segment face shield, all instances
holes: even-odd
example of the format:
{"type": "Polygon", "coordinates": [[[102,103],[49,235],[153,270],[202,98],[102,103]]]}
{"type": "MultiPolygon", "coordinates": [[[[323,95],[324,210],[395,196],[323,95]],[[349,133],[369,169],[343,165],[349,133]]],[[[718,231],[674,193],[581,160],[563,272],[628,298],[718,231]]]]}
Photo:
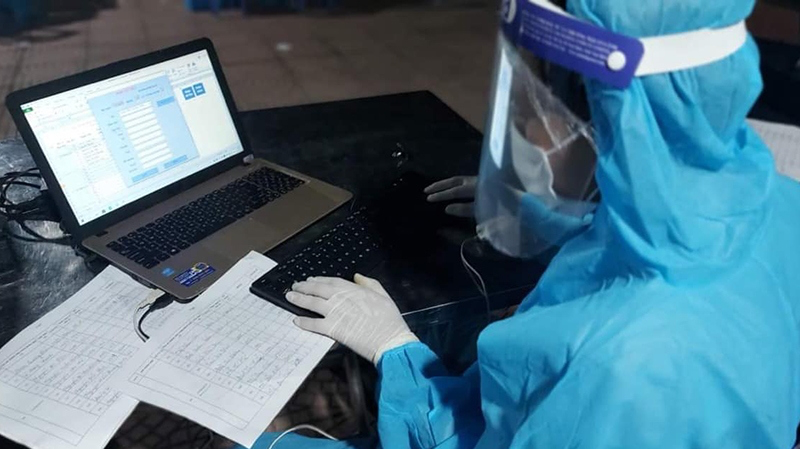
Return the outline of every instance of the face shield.
{"type": "Polygon", "coordinates": [[[721,59],[741,47],[746,39],[746,30],[742,23],[721,30],[703,30],[675,35],[638,39],[613,33],[570,16],[563,11],[564,2],[540,0],[505,0],[503,7],[495,64],[495,75],[476,193],[476,215],[478,235],[503,253],[516,257],[534,257],[551,248],[562,244],[589,224],[600,195],[594,180],[597,152],[592,136],[591,117],[583,83],[585,78],[592,78],[621,89],[626,88],[635,77],[693,67],[721,59]],[[698,51],[688,51],[699,39],[706,40],[698,51]],[[669,57],[680,52],[681,58],[669,57]]]}

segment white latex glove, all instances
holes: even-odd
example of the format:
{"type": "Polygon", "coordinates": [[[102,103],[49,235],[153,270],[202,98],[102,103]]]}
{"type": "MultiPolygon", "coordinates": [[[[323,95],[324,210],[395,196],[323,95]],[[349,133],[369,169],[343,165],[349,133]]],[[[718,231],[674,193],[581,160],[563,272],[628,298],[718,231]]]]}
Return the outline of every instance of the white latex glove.
{"type": "Polygon", "coordinates": [[[472,202],[448,204],[445,209],[445,212],[450,215],[466,218],[474,218],[474,202],[477,185],[477,177],[473,176],[456,176],[432,184],[424,189],[424,193],[428,194],[427,202],[447,202],[459,200],[468,200],[472,202]]]}
{"type": "Polygon", "coordinates": [[[302,329],[327,336],[346,346],[376,365],[385,352],[410,342],[418,341],[417,337],[411,332],[394,302],[378,281],[356,274],[354,278],[355,283],[340,278],[324,277],[311,277],[306,281],[293,284],[292,292],[287,293],[286,299],[293,304],[322,315],[322,319],[299,317],[294,318],[294,323],[302,329]]]}

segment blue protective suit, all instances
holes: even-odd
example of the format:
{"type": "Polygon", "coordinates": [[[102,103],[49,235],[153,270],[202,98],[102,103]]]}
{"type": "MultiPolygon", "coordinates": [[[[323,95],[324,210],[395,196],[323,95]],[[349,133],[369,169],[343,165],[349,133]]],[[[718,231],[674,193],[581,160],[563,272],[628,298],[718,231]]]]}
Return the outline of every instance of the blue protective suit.
{"type": "MultiPolygon", "coordinates": [[[[777,174],[769,151],[744,120],[761,89],[758,52],[752,40],[725,60],[694,69],[636,79],[626,91],[589,81],[587,86],[599,150],[597,178],[603,199],[589,228],[565,243],[540,282],[513,317],[487,327],[478,342],[479,361],[462,376],[449,376],[433,353],[423,344],[411,344],[385,354],[380,363],[379,420],[380,443],[385,449],[424,448],[749,448],[791,448],[800,418],[800,269],[800,184],[777,174]]],[[[745,18],[753,8],[754,0],[715,2],[696,0],[573,0],[567,5],[570,12],[611,30],[638,37],[729,25],[745,18]]],[[[346,444],[297,438],[284,447],[350,447],[346,444]]],[[[273,436],[265,435],[257,447],[265,447],[273,436]]]]}

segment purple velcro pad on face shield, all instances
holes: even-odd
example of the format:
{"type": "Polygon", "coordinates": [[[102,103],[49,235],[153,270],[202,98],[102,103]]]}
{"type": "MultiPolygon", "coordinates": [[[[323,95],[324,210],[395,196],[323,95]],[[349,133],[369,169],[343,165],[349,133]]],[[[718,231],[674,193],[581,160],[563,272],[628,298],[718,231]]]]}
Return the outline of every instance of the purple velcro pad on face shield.
{"type": "Polygon", "coordinates": [[[629,87],[644,53],[643,44],[637,39],[609,31],[567,15],[559,13],[533,3],[529,0],[504,0],[502,14],[502,29],[512,44],[526,48],[536,56],[612,86],[623,89],[629,87]]]}

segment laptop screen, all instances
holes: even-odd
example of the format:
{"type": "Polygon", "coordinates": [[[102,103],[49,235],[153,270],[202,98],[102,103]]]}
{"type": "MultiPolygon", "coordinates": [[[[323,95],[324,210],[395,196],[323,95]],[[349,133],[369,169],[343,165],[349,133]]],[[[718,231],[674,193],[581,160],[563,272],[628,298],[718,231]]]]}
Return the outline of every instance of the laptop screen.
{"type": "Polygon", "coordinates": [[[197,52],[22,105],[23,112],[44,153],[80,226],[244,150],[238,135],[207,52],[203,50],[197,52]]]}

